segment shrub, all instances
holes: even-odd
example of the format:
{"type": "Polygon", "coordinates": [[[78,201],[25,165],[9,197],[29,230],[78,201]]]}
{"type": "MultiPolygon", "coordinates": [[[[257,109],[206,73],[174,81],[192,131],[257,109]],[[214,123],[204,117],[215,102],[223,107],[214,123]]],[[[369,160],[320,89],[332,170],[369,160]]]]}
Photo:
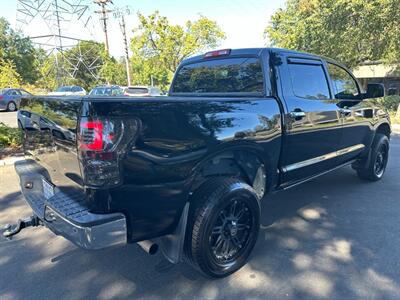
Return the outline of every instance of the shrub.
{"type": "Polygon", "coordinates": [[[9,127],[3,123],[1,121],[0,123],[0,149],[6,147],[17,148],[21,146],[22,139],[21,132],[18,128],[13,128],[9,127]]]}

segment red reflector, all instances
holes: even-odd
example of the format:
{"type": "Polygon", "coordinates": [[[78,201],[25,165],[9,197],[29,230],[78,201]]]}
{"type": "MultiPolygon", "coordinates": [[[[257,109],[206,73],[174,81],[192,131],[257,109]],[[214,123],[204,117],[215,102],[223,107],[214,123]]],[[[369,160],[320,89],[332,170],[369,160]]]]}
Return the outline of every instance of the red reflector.
{"type": "Polygon", "coordinates": [[[81,130],[80,147],[81,149],[97,151],[101,151],[103,148],[103,124],[99,121],[90,121],[86,122],[82,122],[80,126],[81,126],[81,130]]]}
{"type": "Polygon", "coordinates": [[[204,58],[209,58],[221,56],[228,56],[230,54],[231,50],[232,49],[222,49],[224,50],[219,50],[208,52],[204,55],[204,58]]]}

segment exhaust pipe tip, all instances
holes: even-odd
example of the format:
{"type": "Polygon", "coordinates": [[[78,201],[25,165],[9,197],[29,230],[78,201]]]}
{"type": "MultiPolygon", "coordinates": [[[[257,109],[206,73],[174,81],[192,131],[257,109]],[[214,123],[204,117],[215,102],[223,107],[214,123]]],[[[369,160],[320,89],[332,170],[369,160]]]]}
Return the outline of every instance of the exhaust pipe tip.
{"type": "Polygon", "coordinates": [[[153,242],[149,240],[146,240],[136,243],[146,252],[150,255],[154,255],[158,252],[159,248],[158,244],[153,242]]]}

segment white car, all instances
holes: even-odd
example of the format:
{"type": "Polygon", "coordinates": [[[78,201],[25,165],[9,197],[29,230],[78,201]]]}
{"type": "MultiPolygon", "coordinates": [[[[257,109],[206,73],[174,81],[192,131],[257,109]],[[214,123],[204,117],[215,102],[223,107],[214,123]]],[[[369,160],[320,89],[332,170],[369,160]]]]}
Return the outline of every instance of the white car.
{"type": "Polygon", "coordinates": [[[126,87],[124,90],[124,94],[125,96],[138,97],[159,96],[163,95],[162,94],[161,90],[159,88],[148,86],[129,86],[131,87],[126,87]]]}
{"type": "Polygon", "coordinates": [[[83,96],[87,94],[86,90],[83,88],[79,86],[62,86],[55,90],[57,91],[51,92],[47,95],[56,96],[83,96]]]}

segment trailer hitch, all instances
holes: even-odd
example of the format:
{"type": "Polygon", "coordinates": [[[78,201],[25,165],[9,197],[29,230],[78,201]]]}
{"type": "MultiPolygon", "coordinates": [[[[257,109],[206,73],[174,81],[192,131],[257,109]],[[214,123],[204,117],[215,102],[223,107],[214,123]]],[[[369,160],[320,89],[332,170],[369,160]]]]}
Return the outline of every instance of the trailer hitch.
{"type": "Polygon", "coordinates": [[[15,225],[7,224],[4,228],[3,236],[8,239],[12,239],[13,236],[17,234],[23,229],[29,227],[36,227],[44,224],[42,222],[36,215],[33,215],[29,217],[24,219],[19,219],[15,225]]]}

